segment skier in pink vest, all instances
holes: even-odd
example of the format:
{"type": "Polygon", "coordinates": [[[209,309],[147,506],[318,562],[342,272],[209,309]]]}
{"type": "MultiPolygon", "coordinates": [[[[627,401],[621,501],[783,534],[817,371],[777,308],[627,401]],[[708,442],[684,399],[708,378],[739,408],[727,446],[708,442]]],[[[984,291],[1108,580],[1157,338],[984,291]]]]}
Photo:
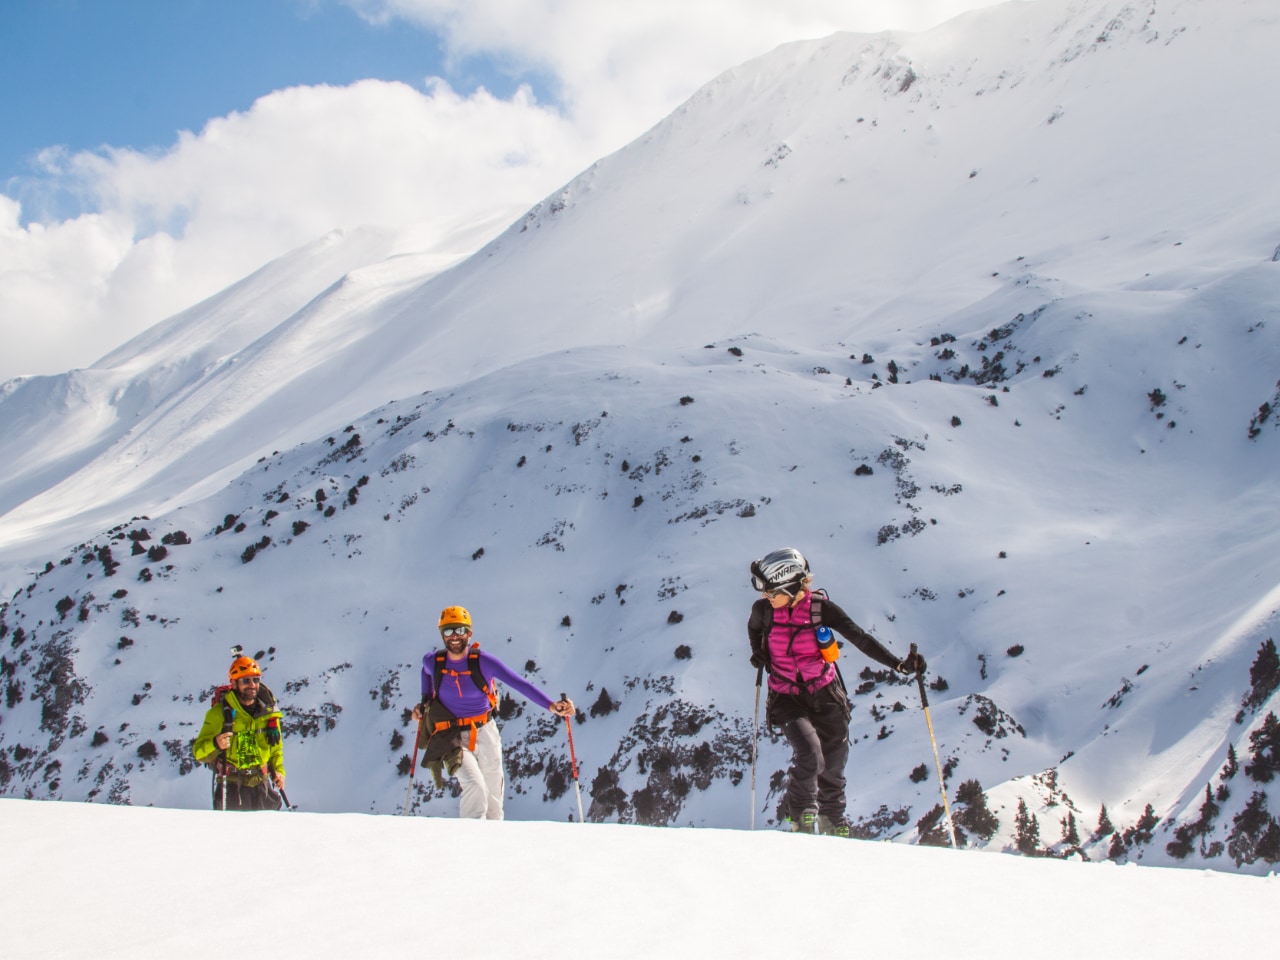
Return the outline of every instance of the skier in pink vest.
{"type": "Polygon", "coordinates": [[[748,626],[752,665],[768,673],[767,723],[781,728],[793,750],[787,786],[779,808],[780,817],[793,831],[849,837],[851,828],[846,816],[845,769],[849,748],[848,729],[851,710],[847,692],[835,664],[840,652],[832,631],[848,640],[870,659],[893,670],[911,674],[925,670],[925,659],[915,650],[905,660],[890,653],[876,638],[862,629],[822,591],[814,592],[808,562],[798,550],[784,547],[750,564],[752,586],[763,595],[752,606],[748,626]]]}

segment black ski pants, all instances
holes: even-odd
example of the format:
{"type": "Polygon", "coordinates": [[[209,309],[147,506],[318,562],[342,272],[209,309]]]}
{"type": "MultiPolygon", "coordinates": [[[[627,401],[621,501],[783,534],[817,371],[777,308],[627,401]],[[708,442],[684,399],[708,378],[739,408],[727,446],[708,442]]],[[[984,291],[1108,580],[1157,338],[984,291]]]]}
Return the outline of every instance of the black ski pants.
{"type": "Polygon", "coordinates": [[[811,697],[779,696],[773,706],[778,714],[792,714],[791,718],[781,722],[782,730],[793,750],[792,764],[788,772],[788,781],[781,808],[782,814],[797,818],[806,810],[813,810],[833,820],[841,821],[845,818],[846,792],[845,769],[849,752],[848,729],[849,717],[843,693],[836,680],[811,697]],[[794,703],[782,704],[783,699],[794,703]]]}

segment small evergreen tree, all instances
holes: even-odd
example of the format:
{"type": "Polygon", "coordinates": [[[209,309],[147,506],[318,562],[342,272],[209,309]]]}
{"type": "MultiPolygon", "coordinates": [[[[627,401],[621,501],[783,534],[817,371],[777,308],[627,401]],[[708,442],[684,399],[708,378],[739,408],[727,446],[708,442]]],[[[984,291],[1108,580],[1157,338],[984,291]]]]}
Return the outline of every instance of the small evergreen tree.
{"type": "Polygon", "coordinates": [[[1233,827],[1227,842],[1227,850],[1238,867],[1252,863],[1265,856],[1274,857],[1267,862],[1275,862],[1280,856],[1280,827],[1267,810],[1266,793],[1257,790],[1252,796],[1246,806],[1233,820],[1233,827]]]}
{"type": "Polygon", "coordinates": [[[1218,804],[1214,800],[1209,785],[1205,784],[1205,798],[1200,811],[1199,822],[1202,826],[1202,833],[1208,833],[1212,828],[1213,822],[1220,810],[1218,804]]]}
{"type": "Polygon", "coordinates": [[[986,840],[990,840],[1000,825],[998,819],[989,809],[985,795],[979,781],[974,778],[960,784],[955,794],[956,808],[953,812],[953,823],[986,840]]]}
{"type": "Polygon", "coordinates": [[[1109,860],[1118,860],[1126,854],[1127,848],[1123,834],[1117,831],[1111,833],[1112,839],[1108,853],[1109,860]]]}
{"type": "Polygon", "coordinates": [[[1146,844],[1150,842],[1153,837],[1153,832],[1160,819],[1155,813],[1152,805],[1148,803],[1133,830],[1133,842],[1146,844]]]}
{"type": "Polygon", "coordinates": [[[1040,850],[1039,822],[1035,815],[1029,812],[1025,800],[1020,798],[1015,819],[1015,830],[1014,843],[1019,852],[1029,856],[1039,855],[1040,850]]]}
{"type": "Polygon", "coordinates": [[[1105,804],[1101,806],[1096,830],[1093,836],[1095,842],[1115,833],[1115,829],[1109,817],[1105,804]]]}
{"type": "Polygon", "coordinates": [[[1249,741],[1253,761],[1245,766],[1245,774],[1258,783],[1269,783],[1280,770],[1280,722],[1273,711],[1268,713],[1261,727],[1250,735],[1249,741]]]}
{"type": "MultiPolygon", "coordinates": [[[[946,828],[943,808],[940,803],[934,805],[917,823],[917,828],[920,845],[933,846],[950,846],[950,835],[946,828]]],[[[956,833],[956,844],[961,847],[966,845],[967,839],[963,831],[957,827],[953,818],[952,825],[956,833]]]]}
{"type": "Polygon", "coordinates": [[[1080,839],[1076,822],[1073,812],[1069,811],[1067,816],[1061,820],[1062,830],[1062,842],[1069,848],[1079,847],[1080,839]]]}
{"type": "Polygon", "coordinates": [[[1202,856],[1208,856],[1208,848],[1204,839],[1211,831],[1213,822],[1219,811],[1219,806],[1214,800],[1210,787],[1206,783],[1205,790],[1205,799],[1201,807],[1199,817],[1196,821],[1185,823],[1175,829],[1175,840],[1166,845],[1166,851],[1172,856],[1180,860],[1184,859],[1193,851],[1193,843],[1196,837],[1201,837],[1200,850],[1202,856]]]}
{"type": "Polygon", "coordinates": [[[1250,678],[1251,688],[1244,701],[1244,707],[1255,709],[1263,705],[1275,690],[1280,687],[1280,657],[1273,639],[1268,638],[1261,646],[1250,670],[1250,678]]]}
{"type": "Polygon", "coordinates": [[[1239,767],[1238,758],[1233,744],[1229,744],[1227,760],[1220,775],[1219,779],[1224,782],[1233,778],[1238,771],[1239,767]]]}

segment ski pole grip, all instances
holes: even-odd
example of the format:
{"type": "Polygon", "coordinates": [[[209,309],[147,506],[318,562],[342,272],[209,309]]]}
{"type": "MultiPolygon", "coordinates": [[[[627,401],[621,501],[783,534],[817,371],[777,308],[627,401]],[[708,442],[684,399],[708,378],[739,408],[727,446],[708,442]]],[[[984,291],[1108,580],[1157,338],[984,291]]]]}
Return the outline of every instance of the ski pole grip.
{"type": "MultiPolygon", "coordinates": [[[[917,670],[916,675],[917,683],[922,703],[923,709],[928,710],[928,704],[927,695],[922,672],[917,670]]],[[[917,653],[917,644],[911,643],[909,650],[909,658],[917,653]]]]}

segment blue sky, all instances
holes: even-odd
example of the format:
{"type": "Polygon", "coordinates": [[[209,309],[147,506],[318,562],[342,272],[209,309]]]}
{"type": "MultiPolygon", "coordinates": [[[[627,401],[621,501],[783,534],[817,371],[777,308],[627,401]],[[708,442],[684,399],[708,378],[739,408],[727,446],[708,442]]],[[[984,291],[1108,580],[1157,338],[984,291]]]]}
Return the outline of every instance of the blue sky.
{"type": "Polygon", "coordinates": [[[438,36],[398,18],[376,26],[339,3],[306,3],[299,0],[3,0],[0,4],[0,82],[6,94],[0,102],[0,185],[17,175],[32,174],[31,158],[37,151],[57,144],[79,152],[105,144],[143,149],[169,146],[178,130],[199,131],[209,119],[249,108],[258,97],[284,87],[323,84],[343,85],[366,78],[401,81],[420,88],[428,75],[445,76],[459,92],[470,92],[481,84],[500,97],[509,97],[518,85],[512,73],[483,58],[455,59],[451,71],[438,36]]]}
{"type": "Polygon", "coordinates": [[[371,226],[409,235],[403,250],[448,262],[467,254],[590,164],[636,138],[718,74],[789,41],[825,37],[836,31],[923,30],[994,0],[480,0],[0,0],[0,315],[0,381],[87,367],[127,339],[224,288],[278,257],[339,228],[371,226]]]}

